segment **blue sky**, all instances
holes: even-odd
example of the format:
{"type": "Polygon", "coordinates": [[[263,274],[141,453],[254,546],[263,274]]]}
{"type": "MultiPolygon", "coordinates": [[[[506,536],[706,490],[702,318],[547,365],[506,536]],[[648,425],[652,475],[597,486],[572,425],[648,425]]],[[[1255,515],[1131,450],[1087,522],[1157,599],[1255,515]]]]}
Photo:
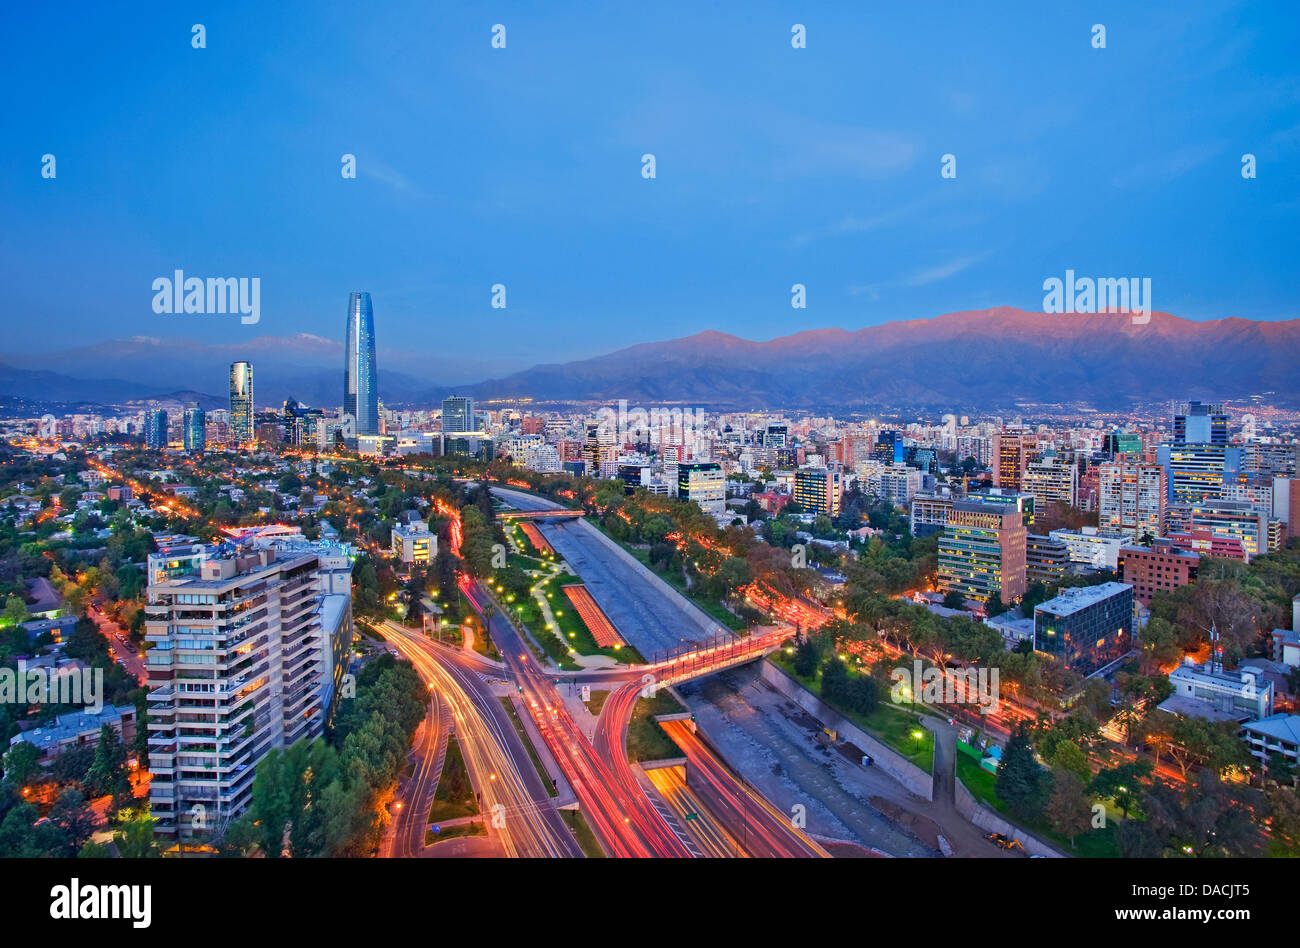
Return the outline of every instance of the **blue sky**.
{"type": "Polygon", "coordinates": [[[1065,274],[1151,277],[1155,308],[1191,318],[1293,319],[1300,207],[1300,68],[1294,52],[1300,8],[1296,3],[789,3],[513,3],[134,3],[9,8],[1,35],[0,269],[10,314],[5,352],[35,352],[130,335],[185,336],[213,343],[302,332],[341,338],[349,291],[372,292],[380,348],[510,366],[576,358],[711,328],[761,339],[812,328],[861,326],[1003,304],[1040,309],[1043,279],[1065,274]],[[178,267],[195,276],[260,276],[262,323],[153,314],[151,282],[178,267]],[[808,309],[791,309],[790,286],[807,285],[808,309]],[[507,310],[490,308],[490,286],[507,285],[507,310]],[[340,178],[342,154],[357,155],[358,179],[340,178]],[[1257,155],[1258,179],[1241,179],[1241,155],[1257,155]],[[206,25],[207,49],[190,48],[191,24],[206,25]],[[807,49],[791,49],[791,24],[807,26],[807,49]],[[957,156],[957,179],[940,178],[942,154],[957,156]],[[56,155],[57,179],[41,179],[42,154],[56,155]],[[640,156],[656,155],[657,179],[642,179],[640,156]],[[507,26],[505,50],[490,47],[494,22],[507,26]],[[1091,48],[1092,24],[1106,25],[1106,49],[1091,48]]]}

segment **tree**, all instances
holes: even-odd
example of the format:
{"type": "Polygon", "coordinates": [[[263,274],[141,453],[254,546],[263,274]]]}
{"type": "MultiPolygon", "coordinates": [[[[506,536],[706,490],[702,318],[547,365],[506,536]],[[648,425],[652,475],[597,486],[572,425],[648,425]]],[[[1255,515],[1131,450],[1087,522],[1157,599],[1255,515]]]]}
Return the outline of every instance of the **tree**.
{"type": "Polygon", "coordinates": [[[126,772],[126,752],[115,729],[109,724],[105,723],[101,729],[100,738],[95,750],[94,758],[87,772],[85,783],[90,793],[96,796],[107,794],[119,795],[124,786],[129,794],[129,779],[126,772]]]}
{"type": "Polygon", "coordinates": [[[1007,611],[1004,605],[999,591],[994,591],[990,596],[986,603],[985,612],[988,617],[995,617],[1000,615],[1007,611]]]}
{"type": "Polygon", "coordinates": [[[113,834],[113,840],[122,856],[129,859],[148,858],[155,858],[160,856],[154,837],[154,819],[150,816],[147,804],[131,814],[130,818],[124,821],[113,834]]]}
{"type": "Polygon", "coordinates": [[[821,659],[817,649],[807,636],[800,636],[795,652],[794,661],[794,672],[800,677],[808,677],[814,674],[821,659]]]}
{"type": "Polygon", "coordinates": [[[963,608],[965,603],[965,597],[959,590],[949,590],[944,596],[942,603],[945,608],[959,610],[963,608]]]}
{"type": "Polygon", "coordinates": [[[1143,785],[1149,780],[1153,770],[1152,762],[1144,759],[1128,761],[1111,768],[1103,768],[1093,779],[1089,787],[1090,792],[1100,797],[1111,799],[1127,819],[1131,810],[1138,804],[1143,785]]]}
{"type": "Polygon", "coordinates": [[[49,817],[51,821],[60,827],[66,837],[67,856],[71,856],[81,849],[90,838],[94,830],[95,818],[88,806],[85,794],[78,788],[69,788],[62,791],[51,810],[49,817]]]}
{"type": "Polygon", "coordinates": [[[29,611],[23,599],[15,595],[11,595],[6,599],[3,612],[0,612],[0,626],[17,626],[29,620],[29,611]]]}
{"type": "Polygon", "coordinates": [[[1020,722],[1005,749],[996,774],[995,791],[997,797],[1007,803],[1015,814],[1023,818],[1035,818],[1042,807],[1046,771],[1035,759],[1024,724],[1020,722]]]}
{"type": "Polygon", "coordinates": [[[1057,769],[1052,772],[1052,791],[1045,808],[1044,815],[1055,830],[1068,837],[1073,848],[1076,837],[1089,828],[1091,810],[1083,789],[1084,783],[1073,770],[1057,769]]]}
{"type": "Polygon", "coordinates": [[[1057,745],[1050,761],[1055,773],[1066,772],[1076,777],[1082,785],[1092,780],[1092,770],[1086,755],[1077,744],[1069,740],[1062,740],[1057,745]]]}
{"type": "Polygon", "coordinates": [[[34,745],[26,741],[20,741],[9,748],[3,759],[5,781],[15,786],[20,786],[27,783],[40,772],[39,758],[40,754],[34,745]]]}

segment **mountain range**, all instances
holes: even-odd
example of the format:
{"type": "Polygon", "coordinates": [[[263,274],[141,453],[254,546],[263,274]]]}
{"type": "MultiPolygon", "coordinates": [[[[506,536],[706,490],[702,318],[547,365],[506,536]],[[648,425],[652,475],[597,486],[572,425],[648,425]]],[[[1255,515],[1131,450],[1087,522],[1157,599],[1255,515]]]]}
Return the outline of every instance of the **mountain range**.
{"type": "Polygon", "coordinates": [[[1156,311],[1141,325],[1126,314],[1050,314],[1001,307],[884,324],[855,331],[836,329],[810,330],[760,343],[712,330],[672,341],[641,344],[599,357],[560,365],[542,365],[473,387],[479,399],[529,396],[539,401],[579,399],[636,403],[686,403],[703,407],[809,407],[857,405],[988,409],[1021,403],[1086,404],[1099,409],[1120,409],[1135,404],[1182,397],[1224,399],[1272,392],[1267,400],[1277,404],[1300,404],[1300,320],[1265,322],[1233,318],[1198,322],[1156,311]]]}
{"type": "MultiPolygon", "coordinates": [[[[530,398],[539,403],[574,401],[652,405],[679,404],[711,408],[882,406],[985,410],[1027,403],[1088,405],[1106,411],[1173,398],[1236,399],[1262,394],[1271,404],[1300,406],[1300,319],[1269,322],[1230,318],[1197,322],[1157,311],[1139,325],[1126,314],[1049,314],[999,307],[889,323],[857,330],[816,329],[761,342],[711,330],[669,341],[644,343],[583,361],[541,365],[476,384],[436,384],[435,378],[452,379],[446,367],[405,352],[403,365],[428,366],[411,373],[385,368],[385,352],[380,352],[379,392],[387,405],[428,405],[453,392],[482,400],[530,398]]],[[[140,337],[84,346],[38,357],[0,355],[0,396],[39,401],[121,403],[203,392],[223,404],[228,362],[242,358],[254,362],[258,406],[276,406],[291,396],[306,405],[338,406],[342,379],[342,343],[301,333],[290,337],[263,337],[236,345],[208,345],[189,340],[140,337]]]]}

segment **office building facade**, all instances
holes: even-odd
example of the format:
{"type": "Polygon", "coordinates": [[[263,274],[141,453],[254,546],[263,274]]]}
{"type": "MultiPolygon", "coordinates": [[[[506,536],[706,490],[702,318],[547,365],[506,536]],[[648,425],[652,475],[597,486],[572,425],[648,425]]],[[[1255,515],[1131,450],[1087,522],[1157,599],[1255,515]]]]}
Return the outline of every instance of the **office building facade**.
{"type": "Polygon", "coordinates": [[[183,434],[183,446],[186,451],[203,451],[206,443],[206,413],[196,403],[192,403],[184,409],[182,418],[183,434]]]}
{"type": "Polygon", "coordinates": [[[455,433],[469,433],[479,431],[475,419],[474,399],[466,397],[448,397],[442,401],[442,430],[444,434],[455,433]]]}
{"type": "Polygon", "coordinates": [[[230,366],[229,381],[229,418],[230,434],[234,443],[242,445],[252,441],[254,437],[254,409],[253,366],[248,362],[235,362],[230,366]]]}
{"type": "Polygon", "coordinates": [[[1035,648],[1060,660],[1066,669],[1087,677],[1124,656],[1134,647],[1134,587],[1123,583],[1109,582],[1096,586],[1071,588],[1035,608],[1035,648]]]}
{"type": "Polygon", "coordinates": [[[368,292],[352,292],[348,306],[345,354],[345,375],[343,413],[355,420],[355,436],[380,434],[375,333],[371,297],[368,292]]]}
{"type": "Polygon", "coordinates": [[[938,545],[938,585],[946,592],[956,591],[969,599],[985,601],[996,591],[1005,603],[1023,595],[1026,588],[1026,544],[1027,532],[1019,512],[1009,505],[988,503],[972,500],[954,501],[938,545]]]}

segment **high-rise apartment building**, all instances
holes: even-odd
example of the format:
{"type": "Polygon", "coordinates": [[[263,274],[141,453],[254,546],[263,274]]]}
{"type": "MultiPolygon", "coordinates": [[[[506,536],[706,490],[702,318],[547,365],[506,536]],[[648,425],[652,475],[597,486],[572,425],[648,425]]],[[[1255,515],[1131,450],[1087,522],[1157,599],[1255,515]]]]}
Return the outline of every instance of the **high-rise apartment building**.
{"type": "Polygon", "coordinates": [[[1004,603],[1023,595],[1026,588],[1026,545],[1027,531],[1020,513],[1013,506],[966,499],[954,502],[938,544],[938,584],[944,591],[956,591],[969,598],[985,601],[995,592],[999,593],[1004,603]]]}
{"type": "Polygon", "coordinates": [[[1124,534],[1143,543],[1164,534],[1168,485],[1166,469],[1159,464],[1123,460],[1100,465],[1098,497],[1099,525],[1104,530],[1124,534]]]}
{"type": "Polygon", "coordinates": [[[345,356],[345,379],[343,413],[354,418],[356,436],[380,434],[375,336],[371,297],[368,292],[353,292],[350,297],[348,309],[345,356]]]}
{"type": "Polygon", "coordinates": [[[254,406],[253,365],[248,362],[235,362],[230,366],[229,383],[229,417],[230,435],[235,443],[241,445],[252,441],[254,436],[254,406]]]}
{"type": "Polygon", "coordinates": [[[1029,462],[1022,473],[1021,490],[1034,496],[1036,509],[1044,509],[1051,504],[1058,502],[1077,507],[1078,471],[1075,462],[1051,453],[1029,462]]]}
{"type": "Polygon", "coordinates": [[[206,413],[195,403],[190,403],[184,410],[182,418],[183,434],[183,446],[186,451],[204,451],[206,440],[206,413]]]}
{"type": "Polygon", "coordinates": [[[479,431],[475,419],[475,411],[473,399],[466,397],[447,397],[442,402],[442,430],[444,434],[451,433],[467,433],[479,431]]]}
{"type": "Polygon", "coordinates": [[[992,455],[992,464],[993,486],[1017,491],[1022,488],[1024,475],[1032,454],[1037,444],[1036,436],[1020,432],[1001,432],[993,436],[992,455]]]}
{"type": "Polygon", "coordinates": [[[317,592],[317,556],[312,552],[280,558],[272,549],[250,550],[226,547],[209,549],[197,562],[195,571],[169,577],[150,560],[149,575],[161,579],[147,586],[146,626],[148,677],[148,722],[151,774],[150,801],[156,834],[174,841],[221,832],[227,821],[248,808],[256,766],[268,751],[322,733],[326,714],[322,706],[325,642],[317,592]]]}

